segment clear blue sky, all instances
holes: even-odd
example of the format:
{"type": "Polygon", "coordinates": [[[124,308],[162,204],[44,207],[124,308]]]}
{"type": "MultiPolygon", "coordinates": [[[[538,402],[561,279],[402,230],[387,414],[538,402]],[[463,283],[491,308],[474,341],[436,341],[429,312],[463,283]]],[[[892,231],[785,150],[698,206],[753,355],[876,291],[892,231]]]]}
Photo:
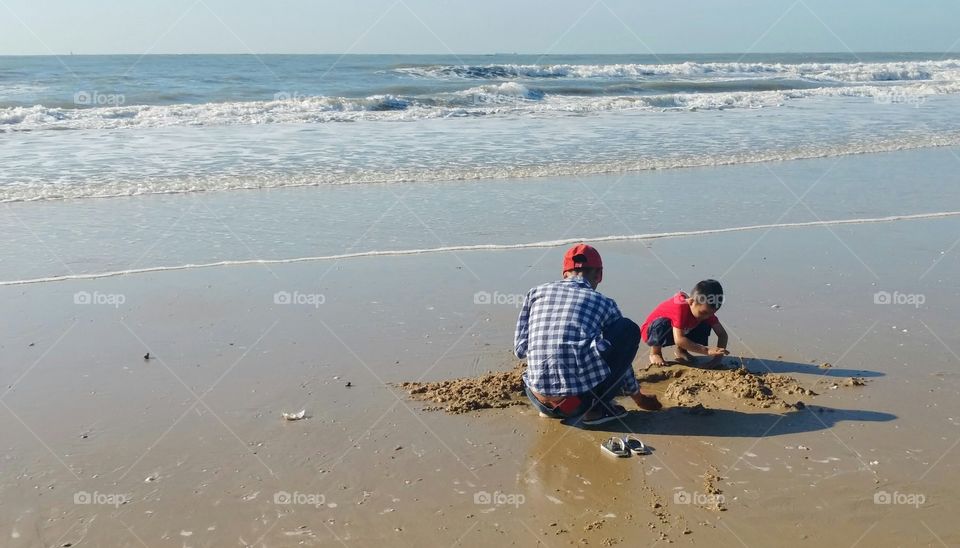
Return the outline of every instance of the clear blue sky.
{"type": "Polygon", "coordinates": [[[881,0],[682,0],[653,2],[642,0],[467,0],[140,0],[0,0],[0,54],[217,53],[484,53],[503,52],[534,53],[808,52],[827,51],[960,51],[960,0],[887,1],[881,0]]]}

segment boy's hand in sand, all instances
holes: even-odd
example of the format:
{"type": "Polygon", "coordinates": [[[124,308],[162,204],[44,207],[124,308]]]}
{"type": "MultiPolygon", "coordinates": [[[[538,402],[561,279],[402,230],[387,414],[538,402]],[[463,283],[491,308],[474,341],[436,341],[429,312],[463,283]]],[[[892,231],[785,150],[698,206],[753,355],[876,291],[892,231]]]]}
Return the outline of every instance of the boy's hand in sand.
{"type": "Polygon", "coordinates": [[[722,363],[722,358],[729,354],[729,351],[722,347],[710,347],[708,350],[708,355],[713,357],[710,361],[703,365],[704,368],[709,369],[717,369],[722,363]]]}

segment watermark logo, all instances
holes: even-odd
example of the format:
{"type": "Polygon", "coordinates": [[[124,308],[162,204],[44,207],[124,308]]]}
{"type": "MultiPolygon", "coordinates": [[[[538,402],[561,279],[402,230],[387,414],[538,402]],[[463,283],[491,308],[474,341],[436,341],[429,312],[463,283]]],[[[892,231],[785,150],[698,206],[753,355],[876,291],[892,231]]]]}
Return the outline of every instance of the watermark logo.
{"type": "Polygon", "coordinates": [[[101,93],[97,91],[85,91],[81,90],[74,93],[73,101],[76,106],[91,106],[112,107],[121,106],[126,103],[124,94],[111,94],[101,93]]]}
{"type": "Polygon", "coordinates": [[[503,493],[499,491],[492,493],[485,491],[477,491],[473,496],[474,504],[478,505],[493,506],[511,506],[518,507],[526,502],[524,494],[513,494],[503,493]]]}
{"type": "Polygon", "coordinates": [[[274,294],[273,300],[274,304],[281,305],[306,305],[318,308],[325,303],[325,295],[317,293],[302,293],[298,291],[291,292],[281,291],[274,294]]]}
{"type": "Polygon", "coordinates": [[[75,504],[80,505],[104,505],[118,507],[131,501],[129,495],[114,493],[100,493],[95,491],[92,493],[85,491],[79,491],[74,493],[73,499],[75,504]]]}
{"type": "MultiPolygon", "coordinates": [[[[707,305],[715,309],[720,309],[724,301],[724,295],[720,294],[701,294],[697,293],[689,297],[691,301],[700,304],[707,305]]],[[[684,300],[678,294],[677,299],[680,300],[684,300]]]]}
{"type": "Polygon", "coordinates": [[[516,108],[525,102],[523,97],[519,94],[501,93],[486,93],[481,92],[471,94],[471,98],[473,106],[503,106],[516,108]]]}
{"type": "Polygon", "coordinates": [[[724,495],[718,494],[695,492],[690,492],[683,490],[675,491],[673,497],[676,505],[718,506],[723,505],[725,501],[724,495]]]}
{"type": "Polygon", "coordinates": [[[280,505],[305,505],[317,507],[325,506],[326,502],[325,495],[317,493],[303,493],[297,492],[277,491],[273,496],[274,503],[280,505]]]}
{"type": "Polygon", "coordinates": [[[474,294],[474,304],[479,305],[507,305],[519,308],[523,303],[525,298],[525,294],[515,294],[501,293],[497,291],[492,293],[485,291],[481,291],[474,294]]]}
{"type": "Polygon", "coordinates": [[[901,493],[896,491],[892,493],[885,491],[879,491],[874,494],[874,504],[881,505],[909,505],[918,508],[925,503],[926,498],[924,494],[918,493],[901,493]]]}
{"type": "Polygon", "coordinates": [[[508,83],[498,86],[485,86],[471,90],[470,99],[474,106],[503,106],[513,108],[517,108],[529,103],[539,101],[545,98],[546,93],[538,89],[530,89],[521,85],[508,83]]]}
{"type": "Polygon", "coordinates": [[[919,309],[925,302],[925,294],[902,293],[898,291],[891,292],[883,291],[879,291],[874,294],[873,298],[875,304],[882,305],[908,305],[919,309]]]}
{"type": "Polygon", "coordinates": [[[917,109],[926,101],[926,97],[922,95],[909,94],[902,90],[886,90],[879,93],[874,96],[874,103],[881,105],[903,104],[912,106],[917,109]]]}
{"type": "Polygon", "coordinates": [[[310,97],[300,93],[296,91],[281,91],[274,93],[273,98],[274,101],[302,101],[310,97]]]}
{"type": "Polygon", "coordinates": [[[126,302],[125,294],[102,293],[98,291],[90,292],[85,291],[75,292],[73,299],[75,305],[106,305],[118,308],[126,302]]]}

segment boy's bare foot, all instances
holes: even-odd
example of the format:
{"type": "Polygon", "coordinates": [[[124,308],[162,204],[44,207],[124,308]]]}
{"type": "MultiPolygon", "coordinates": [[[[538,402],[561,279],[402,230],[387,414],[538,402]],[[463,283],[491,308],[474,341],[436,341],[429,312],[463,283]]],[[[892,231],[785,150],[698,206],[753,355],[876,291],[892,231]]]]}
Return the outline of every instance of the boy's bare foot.
{"type": "Polygon", "coordinates": [[[661,351],[657,350],[651,350],[649,356],[649,360],[651,365],[656,366],[665,366],[666,363],[662,355],[661,351]]]}
{"type": "Polygon", "coordinates": [[[683,349],[677,348],[676,351],[676,357],[675,361],[680,364],[685,365],[690,365],[695,363],[695,359],[690,353],[683,349]]]}

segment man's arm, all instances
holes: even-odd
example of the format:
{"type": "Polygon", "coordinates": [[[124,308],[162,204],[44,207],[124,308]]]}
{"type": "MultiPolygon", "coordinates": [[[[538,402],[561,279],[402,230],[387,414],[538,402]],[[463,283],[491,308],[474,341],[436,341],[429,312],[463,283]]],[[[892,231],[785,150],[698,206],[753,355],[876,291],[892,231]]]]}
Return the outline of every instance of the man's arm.
{"type": "Polygon", "coordinates": [[[518,319],[515,334],[515,355],[521,359],[525,359],[528,345],[529,325],[530,303],[530,292],[525,297],[518,319]]]}
{"type": "MultiPolygon", "coordinates": [[[[606,305],[603,309],[600,319],[601,331],[601,335],[616,321],[620,319],[622,315],[617,305],[612,299],[608,299],[606,305]]],[[[601,352],[607,351],[610,347],[610,342],[601,337],[597,339],[597,350],[601,352]]]]}
{"type": "Polygon", "coordinates": [[[607,307],[605,311],[605,316],[602,321],[602,328],[606,329],[609,325],[623,317],[623,316],[616,302],[610,299],[607,307]]]}

